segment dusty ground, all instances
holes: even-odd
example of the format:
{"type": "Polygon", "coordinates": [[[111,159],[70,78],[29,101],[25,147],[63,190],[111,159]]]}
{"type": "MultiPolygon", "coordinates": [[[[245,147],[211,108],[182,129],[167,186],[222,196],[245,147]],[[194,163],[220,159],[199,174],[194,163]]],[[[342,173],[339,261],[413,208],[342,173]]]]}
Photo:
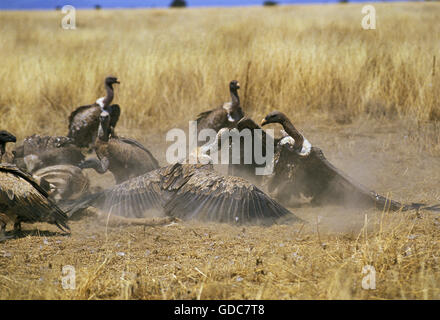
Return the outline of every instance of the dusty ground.
{"type": "MultiPolygon", "coordinates": [[[[235,226],[186,222],[156,227],[107,227],[91,216],[70,223],[72,233],[70,237],[58,234],[55,227],[43,224],[23,225],[30,234],[26,237],[0,243],[0,298],[34,299],[39,298],[72,299],[113,299],[117,298],[154,299],[405,299],[440,298],[439,250],[440,246],[440,221],[437,215],[426,212],[384,212],[373,210],[364,211],[339,207],[311,208],[291,209],[295,214],[308,221],[308,224],[293,224],[286,219],[271,227],[251,226],[235,226]],[[76,272],[76,289],[68,290],[62,288],[62,267],[72,265],[76,272]],[[362,289],[363,268],[368,265],[374,266],[376,273],[376,290],[362,289]]],[[[382,120],[360,119],[351,124],[342,125],[329,121],[314,123],[301,122],[296,125],[314,145],[321,147],[329,160],[354,178],[376,191],[403,202],[423,202],[433,204],[440,202],[440,159],[436,129],[425,124],[418,125],[411,121],[386,122],[382,120]]],[[[154,154],[161,160],[162,148],[152,148],[154,154]]],[[[143,139],[144,144],[150,147],[159,142],[143,139]]]]}

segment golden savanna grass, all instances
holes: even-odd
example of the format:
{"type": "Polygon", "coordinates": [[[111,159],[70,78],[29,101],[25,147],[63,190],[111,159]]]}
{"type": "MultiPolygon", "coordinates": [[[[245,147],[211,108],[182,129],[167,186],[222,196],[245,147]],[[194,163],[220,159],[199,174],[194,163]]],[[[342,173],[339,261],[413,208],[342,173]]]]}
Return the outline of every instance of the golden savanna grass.
{"type": "Polygon", "coordinates": [[[383,4],[377,5],[377,29],[368,31],[361,29],[361,5],[300,6],[175,10],[123,10],[77,11],[77,30],[61,29],[62,12],[0,12],[1,49],[0,106],[2,114],[0,126],[13,131],[20,137],[36,132],[66,134],[66,117],[74,107],[91,103],[104,94],[102,84],[105,75],[114,74],[122,80],[115,101],[124,108],[120,126],[134,128],[168,128],[176,125],[176,121],[193,119],[195,114],[228,99],[227,83],[236,78],[242,83],[241,98],[248,114],[259,117],[273,108],[280,109],[298,120],[306,112],[345,121],[365,112],[376,115],[407,116],[422,120],[440,116],[437,97],[440,88],[439,75],[432,77],[433,56],[440,50],[438,16],[439,4],[383,4]]]}
{"type": "MultiPolygon", "coordinates": [[[[20,139],[34,133],[63,135],[67,133],[67,116],[77,106],[91,103],[104,94],[102,82],[105,76],[113,74],[121,80],[114,101],[123,108],[118,131],[144,142],[164,165],[165,131],[177,126],[183,127],[200,112],[228,100],[227,82],[237,78],[241,84],[240,96],[246,113],[257,121],[274,108],[284,111],[314,145],[321,147],[329,160],[358,181],[379,192],[406,203],[419,202],[434,204],[440,202],[440,108],[438,97],[440,86],[438,64],[433,75],[433,55],[439,60],[440,7],[437,3],[376,4],[377,30],[361,29],[361,5],[296,6],[168,10],[123,10],[77,11],[77,30],[63,30],[60,25],[62,12],[0,12],[0,113],[0,128],[13,132],[20,139]]],[[[290,209],[309,223],[302,225],[284,221],[270,227],[185,222],[157,227],[107,227],[91,217],[71,222],[72,236],[66,237],[55,234],[56,228],[45,224],[24,225],[30,236],[0,243],[0,299],[116,299],[440,299],[440,221],[437,215],[427,212],[388,212],[330,207],[290,209]],[[62,268],[67,264],[76,268],[76,290],[64,290],[61,285],[62,268]],[[363,267],[372,265],[376,271],[376,290],[362,289],[363,267]]],[[[88,172],[96,182],[98,175],[88,172]]]]}

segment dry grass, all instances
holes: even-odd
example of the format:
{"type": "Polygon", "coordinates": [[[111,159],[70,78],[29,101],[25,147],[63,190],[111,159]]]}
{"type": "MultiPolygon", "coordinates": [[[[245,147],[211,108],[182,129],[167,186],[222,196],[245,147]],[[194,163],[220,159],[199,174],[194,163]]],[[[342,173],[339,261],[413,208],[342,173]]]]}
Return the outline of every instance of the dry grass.
{"type": "MultiPolygon", "coordinates": [[[[317,208],[291,208],[292,212],[309,222],[305,225],[290,223],[288,219],[270,227],[252,226],[239,227],[222,224],[181,223],[169,226],[147,227],[138,226],[109,228],[90,217],[71,222],[72,236],[65,237],[40,230],[57,230],[49,225],[25,225],[25,230],[32,230],[32,236],[0,243],[0,299],[258,299],[440,299],[440,293],[440,220],[438,215],[425,212],[390,213],[373,210],[362,210],[328,206],[317,208]],[[75,266],[77,278],[77,290],[64,290],[61,286],[62,268],[65,264],[75,266]],[[373,265],[376,271],[376,290],[362,290],[362,269],[367,265],[373,265]]],[[[398,122],[392,125],[370,121],[359,121],[348,126],[315,126],[307,129],[307,137],[321,147],[332,162],[358,180],[384,194],[406,203],[419,202],[434,204],[440,202],[440,158],[417,148],[426,146],[408,137],[409,124],[398,122]],[[349,143],[340,143],[348,138],[349,143]]],[[[96,173],[91,180],[97,182],[96,173]]]]}
{"type": "MultiPolygon", "coordinates": [[[[440,199],[440,124],[427,121],[440,115],[437,95],[440,90],[439,71],[432,77],[432,59],[439,51],[438,35],[440,7],[436,4],[413,3],[409,4],[377,4],[377,31],[364,31],[361,27],[361,5],[301,6],[271,8],[109,11],[77,11],[77,31],[65,31],[60,28],[61,12],[0,12],[0,60],[3,66],[0,70],[0,128],[9,130],[20,138],[33,133],[66,134],[67,116],[74,107],[92,102],[102,95],[102,79],[109,74],[116,74],[121,80],[115,100],[123,109],[119,130],[140,139],[148,145],[159,144],[152,152],[162,161],[165,148],[163,132],[177,125],[184,125],[197,114],[228,99],[227,82],[236,77],[242,84],[241,97],[247,113],[258,120],[273,107],[287,112],[312,143],[322,148],[331,161],[359,181],[381,193],[405,202],[439,203],[440,199]]],[[[71,238],[37,230],[56,230],[48,225],[25,225],[26,230],[36,230],[32,236],[0,243],[0,298],[108,299],[121,298],[164,299],[305,299],[440,299],[439,249],[440,229],[438,216],[424,212],[393,213],[327,207],[292,209],[294,213],[310,222],[304,226],[289,223],[267,227],[241,227],[218,224],[179,223],[173,226],[108,228],[89,218],[71,223],[71,238]],[[60,285],[63,265],[74,265],[77,273],[77,290],[64,290],[60,285]],[[376,268],[376,290],[362,290],[362,269],[367,264],[376,268]]]]}
{"type": "Polygon", "coordinates": [[[60,25],[62,12],[0,12],[1,48],[0,95],[1,127],[13,131],[20,137],[37,132],[66,134],[66,116],[74,107],[92,102],[103,95],[102,81],[106,75],[113,74],[122,79],[115,100],[123,109],[121,127],[143,129],[168,129],[195,117],[197,113],[228,99],[227,83],[232,79],[239,79],[242,85],[241,96],[247,113],[259,117],[274,108],[286,111],[296,119],[303,119],[305,112],[311,112],[317,116],[347,122],[359,114],[390,118],[405,116],[421,120],[440,117],[440,108],[437,97],[440,90],[439,72],[432,78],[432,63],[434,54],[440,61],[440,44],[435,37],[440,31],[437,21],[440,11],[438,4],[413,3],[409,4],[377,4],[377,29],[368,31],[361,28],[361,5],[297,6],[215,9],[167,10],[123,10],[77,11],[77,30],[63,30],[60,25]]]}
{"type": "MultiPolygon", "coordinates": [[[[69,238],[34,236],[3,243],[0,252],[0,299],[115,299],[296,299],[436,299],[440,298],[439,249],[439,221],[428,215],[377,213],[370,212],[367,227],[339,234],[329,233],[324,227],[312,222],[308,225],[279,225],[266,228],[258,227],[237,227],[215,224],[179,224],[166,227],[148,228],[139,227],[111,228],[96,225],[92,219],[72,223],[73,236],[69,238]],[[62,269],[66,264],[76,267],[76,290],[64,290],[61,285],[62,269]],[[376,271],[376,290],[362,290],[362,269],[367,265],[373,265],[376,271]]],[[[363,219],[359,218],[357,222],[361,225],[363,219]]]]}

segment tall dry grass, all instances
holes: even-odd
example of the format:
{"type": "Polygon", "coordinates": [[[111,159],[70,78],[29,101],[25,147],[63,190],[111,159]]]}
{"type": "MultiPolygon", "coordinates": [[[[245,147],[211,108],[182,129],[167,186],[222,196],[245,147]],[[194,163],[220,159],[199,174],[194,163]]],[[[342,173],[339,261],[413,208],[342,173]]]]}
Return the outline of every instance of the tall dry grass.
{"type": "Polygon", "coordinates": [[[145,135],[158,128],[164,130],[195,118],[196,114],[228,99],[227,83],[232,79],[240,79],[242,102],[248,114],[259,118],[265,113],[275,108],[285,111],[295,120],[312,116],[346,122],[361,114],[384,118],[409,117],[420,120],[440,119],[440,108],[437,97],[440,87],[440,70],[432,77],[434,55],[440,60],[439,23],[440,5],[424,3],[405,4],[377,4],[377,30],[361,29],[361,5],[296,6],[181,10],[121,10],[77,11],[77,30],[63,30],[60,25],[63,15],[60,11],[44,12],[0,12],[0,88],[0,128],[12,131],[20,138],[33,133],[67,134],[67,115],[77,106],[93,102],[103,94],[102,82],[106,75],[113,74],[120,78],[121,84],[117,89],[115,101],[123,108],[120,129],[138,129],[145,135]]]}

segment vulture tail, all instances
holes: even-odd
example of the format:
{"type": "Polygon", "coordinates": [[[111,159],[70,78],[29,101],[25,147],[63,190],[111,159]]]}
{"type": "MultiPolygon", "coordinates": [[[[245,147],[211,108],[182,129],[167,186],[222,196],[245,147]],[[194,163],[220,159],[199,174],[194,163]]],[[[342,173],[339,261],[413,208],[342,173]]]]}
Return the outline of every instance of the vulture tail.
{"type": "Polygon", "coordinates": [[[75,200],[68,200],[62,201],[59,205],[66,213],[69,219],[72,219],[76,214],[98,202],[98,201],[103,194],[103,192],[97,192],[99,193],[89,194],[85,195],[75,200]]]}
{"type": "Polygon", "coordinates": [[[429,206],[424,205],[426,204],[414,203],[413,204],[406,206],[405,207],[406,210],[423,210],[435,212],[440,212],[440,204],[429,206]]]}

